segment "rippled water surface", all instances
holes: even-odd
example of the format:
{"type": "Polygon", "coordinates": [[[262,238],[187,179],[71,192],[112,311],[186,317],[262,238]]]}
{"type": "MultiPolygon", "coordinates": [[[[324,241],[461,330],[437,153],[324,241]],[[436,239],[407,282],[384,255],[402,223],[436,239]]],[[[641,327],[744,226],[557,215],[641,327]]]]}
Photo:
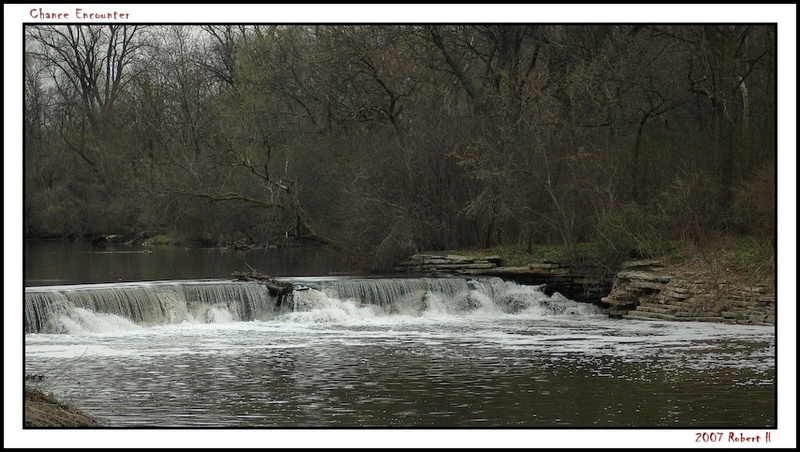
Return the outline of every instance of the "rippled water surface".
{"type": "Polygon", "coordinates": [[[460,314],[429,312],[412,315],[389,315],[348,300],[331,300],[323,307],[304,312],[289,312],[269,321],[235,321],[222,310],[206,321],[141,327],[119,317],[90,312],[95,331],[69,334],[27,334],[25,338],[25,372],[46,376],[38,384],[71,401],[109,426],[134,427],[507,427],[665,427],[769,428],[776,424],[774,328],[761,326],[611,320],[600,314],[546,315],[532,309],[512,314],[485,310],[460,314]]]}

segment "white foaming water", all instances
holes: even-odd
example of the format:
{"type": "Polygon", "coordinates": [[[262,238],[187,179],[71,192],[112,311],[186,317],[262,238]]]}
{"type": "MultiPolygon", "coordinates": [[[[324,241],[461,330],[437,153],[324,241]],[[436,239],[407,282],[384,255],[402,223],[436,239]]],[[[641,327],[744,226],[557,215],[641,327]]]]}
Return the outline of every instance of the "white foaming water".
{"type": "Polygon", "coordinates": [[[437,318],[453,314],[448,310],[448,305],[441,295],[434,294],[427,294],[423,296],[424,310],[422,312],[422,316],[437,318]]]}
{"type": "Polygon", "coordinates": [[[25,336],[25,374],[45,375],[44,383],[56,394],[80,401],[82,409],[114,427],[328,427],[375,426],[441,427],[464,426],[526,427],[665,426],[728,425],[760,427],[774,425],[775,336],[773,327],[609,319],[591,304],[577,303],[558,294],[546,295],[541,288],[491,280],[315,281],[285,300],[280,307],[255,284],[242,289],[231,284],[185,288],[165,283],[170,299],[162,302],[158,284],[146,285],[147,296],[128,286],[126,297],[114,296],[114,288],[102,288],[115,302],[107,303],[69,288],[58,288],[56,296],[39,289],[26,300],[26,313],[37,314],[30,327],[60,327],[25,336]],[[121,299],[132,299],[139,325],[119,315],[94,311],[80,305],[88,299],[96,306],[128,312],[121,299]],[[153,300],[157,309],[148,310],[146,299],[153,300]],[[169,315],[171,309],[188,315],[169,315]]]}
{"type": "MultiPolygon", "coordinates": [[[[207,283],[190,293],[212,293],[211,304],[196,297],[184,302],[180,295],[187,291],[168,284],[167,301],[157,301],[162,319],[161,323],[140,325],[122,316],[69,305],[69,300],[80,300],[75,294],[63,288],[58,289],[59,305],[50,321],[44,316],[38,323],[51,326],[44,333],[125,337],[151,335],[177,338],[180,343],[197,334],[203,343],[209,335],[207,350],[217,350],[215,343],[228,335],[250,334],[268,344],[276,337],[289,338],[302,344],[305,337],[329,336],[345,328],[348,343],[363,341],[366,346],[375,335],[359,336],[361,331],[377,329],[383,342],[417,340],[421,329],[428,340],[449,340],[465,331],[466,338],[480,338],[482,345],[515,349],[539,348],[546,350],[556,346],[564,353],[579,353],[584,356],[604,356],[610,354],[623,358],[654,354],[668,355],[677,347],[679,355],[685,352],[683,344],[700,341],[709,349],[708,340],[735,340],[753,334],[757,337],[771,330],[737,325],[699,324],[693,323],[616,321],[609,319],[594,305],[572,301],[557,293],[549,296],[536,286],[523,286],[497,279],[412,281],[407,285],[399,280],[336,281],[335,285],[317,284],[318,289],[297,290],[281,309],[274,306],[275,301],[256,293],[258,286],[248,287],[246,291],[233,290],[227,282],[223,292],[207,283]],[[224,298],[225,293],[236,295],[246,292],[248,299],[257,299],[261,314],[253,315],[255,309],[241,300],[224,298]],[[368,298],[375,294],[391,298],[392,302],[382,304],[368,298]],[[501,331],[513,324],[514,335],[501,331]],[[268,304],[273,312],[268,316],[263,314],[268,304]],[[496,331],[497,325],[507,325],[496,331]]],[[[51,300],[41,291],[31,298],[36,301],[51,300]]],[[[153,350],[133,348],[129,353],[147,355],[153,350]]],[[[156,311],[140,316],[149,319],[160,318],[156,311]]],[[[689,361],[699,367],[705,365],[702,359],[689,361]]],[[[767,357],[774,352],[774,347],[761,352],[767,357]]],[[[32,306],[30,311],[43,312],[42,306],[32,306]]],[[[30,336],[30,345],[37,343],[36,334],[30,336]]],[[[82,286],[81,293],[92,291],[90,287],[82,286]]],[[[137,295],[136,305],[143,309],[137,295]]],[[[105,294],[111,287],[102,287],[105,294]]],[[[115,300],[113,307],[121,305],[115,300]]]]}
{"type": "Polygon", "coordinates": [[[234,318],[231,312],[226,309],[213,307],[208,310],[206,314],[206,318],[208,323],[230,323],[234,321],[234,318]]]}
{"type": "Polygon", "coordinates": [[[119,332],[138,330],[142,328],[129,320],[112,314],[97,313],[81,308],[72,308],[59,317],[58,321],[63,332],[67,334],[78,335],[96,333],[119,332]]]}
{"type": "Polygon", "coordinates": [[[209,281],[157,282],[27,288],[25,302],[25,331],[31,333],[65,333],[72,334],[105,332],[130,329],[132,324],[147,327],[159,325],[245,322],[258,321],[286,321],[294,323],[332,323],[345,325],[375,322],[384,324],[399,316],[445,320],[450,317],[493,317],[509,315],[557,316],[561,315],[584,316],[601,314],[595,305],[574,302],[557,293],[550,297],[538,286],[524,286],[494,278],[475,279],[455,278],[417,278],[413,279],[335,279],[310,281],[314,287],[305,287],[280,300],[270,295],[265,285],[253,282],[209,281]]]}
{"type": "Polygon", "coordinates": [[[330,323],[346,325],[371,321],[378,315],[379,307],[372,305],[365,305],[356,300],[350,299],[342,300],[328,296],[323,292],[313,289],[295,292],[293,295],[296,311],[287,313],[277,319],[297,323],[330,323]]]}

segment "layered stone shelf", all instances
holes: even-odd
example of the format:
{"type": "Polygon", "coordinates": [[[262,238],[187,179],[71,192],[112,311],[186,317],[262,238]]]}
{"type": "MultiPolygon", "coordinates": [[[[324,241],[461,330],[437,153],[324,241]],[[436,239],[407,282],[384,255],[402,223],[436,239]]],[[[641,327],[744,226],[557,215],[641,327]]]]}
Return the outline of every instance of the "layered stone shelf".
{"type": "Polygon", "coordinates": [[[496,256],[482,256],[478,257],[455,255],[415,254],[408,259],[397,264],[394,270],[402,272],[441,275],[464,274],[475,271],[480,271],[500,267],[503,263],[502,257],[496,256]]]}
{"type": "Polygon", "coordinates": [[[659,261],[635,261],[627,263],[617,274],[610,294],[601,299],[604,304],[608,305],[609,316],[630,319],[651,320],[655,319],[664,320],[683,321],[687,320],[732,323],[765,324],[775,324],[775,308],[776,304],[774,288],[763,285],[752,287],[737,286],[724,278],[666,269],[659,261]]]}

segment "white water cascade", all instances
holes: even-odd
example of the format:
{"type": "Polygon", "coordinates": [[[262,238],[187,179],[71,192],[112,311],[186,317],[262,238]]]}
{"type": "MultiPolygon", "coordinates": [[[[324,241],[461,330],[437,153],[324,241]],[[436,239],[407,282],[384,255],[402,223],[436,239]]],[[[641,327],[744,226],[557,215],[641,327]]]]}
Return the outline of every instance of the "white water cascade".
{"type": "Polygon", "coordinates": [[[495,278],[327,278],[294,278],[286,281],[295,284],[295,290],[282,304],[270,294],[266,285],[252,281],[208,280],[170,281],[31,287],[25,289],[24,317],[25,333],[51,333],[49,334],[93,332],[102,326],[113,329],[128,325],[141,327],[185,323],[219,323],[275,320],[282,316],[327,321],[361,315],[367,307],[371,315],[459,315],[469,312],[482,312],[500,314],[514,314],[524,311],[544,315],[583,315],[600,313],[594,305],[574,302],[556,293],[550,297],[537,286],[525,286],[495,278]],[[115,323],[110,317],[120,318],[115,323]]]}
{"type": "Polygon", "coordinates": [[[265,286],[252,282],[216,281],[164,281],[109,284],[94,284],[63,286],[51,286],[26,288],[24,308],[25,333],[59,333],[70,332],[70,326],[86,317],[85,312],[118,316],[141,326],[148,326],[186,322],[199,323],[211,322],[220,317],[220,310],[228,313],[230,319],[236,321],[267,320],[273,316],[275,301],[265,286]]]}

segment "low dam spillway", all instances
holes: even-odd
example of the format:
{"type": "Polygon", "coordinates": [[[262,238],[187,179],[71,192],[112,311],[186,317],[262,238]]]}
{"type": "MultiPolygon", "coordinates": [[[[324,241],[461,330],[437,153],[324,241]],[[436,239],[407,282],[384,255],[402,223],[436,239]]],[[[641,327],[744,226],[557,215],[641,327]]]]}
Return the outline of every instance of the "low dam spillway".
{"type": "Polygon", "coordinates": [[[279,300],[265,284],[255,281],[210,280],[162,281],[32,287],[25,289],[24,316],[25,333],[62,333],[91,332],[114,327],[125,328],[126,324],[145,327],[165,324],[192,323],[210,323],[228,321],[268,321],[291,312],[321,313],[336,308],[366,309],[373,315],[420,315],[433,313],[457,315],[469,312],[498,312],[511,314],[533,309],[542,315],[582,315],[599,314],[600,310],[594,306],[569,300],[559,294],[547,295],[537,286],[525,286],[493,277],[481,278],[291,278],[283,280],[296,288],[284,299],[279,300]]]}

